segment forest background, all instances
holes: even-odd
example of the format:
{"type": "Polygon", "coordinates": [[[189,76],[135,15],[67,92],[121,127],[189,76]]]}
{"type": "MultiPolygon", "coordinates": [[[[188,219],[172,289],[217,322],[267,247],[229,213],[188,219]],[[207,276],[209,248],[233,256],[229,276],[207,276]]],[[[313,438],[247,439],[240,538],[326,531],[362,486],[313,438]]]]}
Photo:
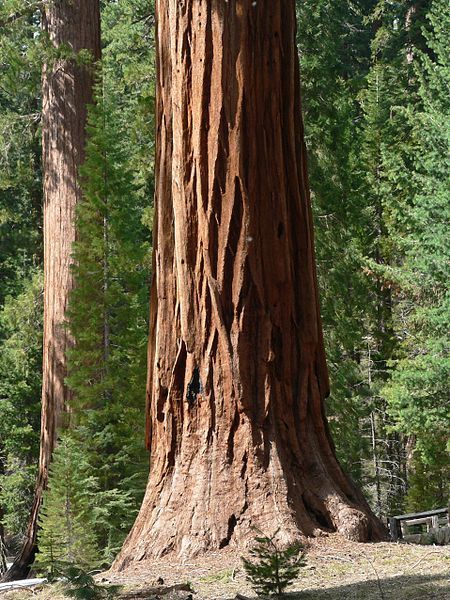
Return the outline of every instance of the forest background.
{"type": "MultiPolygon", "coordinates": [[[[450,16],[444,0],[388,1],[298,0],[298,46],[300,55],[305,129],[308,148],[322,312],[332,391],[326,405],[339,459],[347,471],[361,486],[378,516],[444,506],[448,499],[448,395],[449,245],[448,237],[449,45],[450,16]]],[[[69,536],[71,560],[81,566],[108,565],[123,542],[140,506],[148,474],[148,456],[144,446],[143,417],[145,393],[148,304],[151,269],[155,72],[153,8],[149,0],[106,0],[102,2],[102,61],[95,106],[91,108],[86,159],[81,175],[85,195],[76,215],[79,239],[73,250],[76,287],[70,301],[67,326],[77,342],[70,354],[68,381],[76,397],[68,425],[56,450],[42,514],[39,563],[44,571],[57,559],[66,559],[69,536]],[[109,333],[105,346],[105,323],[109,333]]],[[[2,0],[0,8],[0,534],[13,552],[18,547],[27,523],[34,490],[39,449],[42,343],[42,188],[40,134],[41,69],[48,49],[40,28],[40,1],[2,0]]]]}

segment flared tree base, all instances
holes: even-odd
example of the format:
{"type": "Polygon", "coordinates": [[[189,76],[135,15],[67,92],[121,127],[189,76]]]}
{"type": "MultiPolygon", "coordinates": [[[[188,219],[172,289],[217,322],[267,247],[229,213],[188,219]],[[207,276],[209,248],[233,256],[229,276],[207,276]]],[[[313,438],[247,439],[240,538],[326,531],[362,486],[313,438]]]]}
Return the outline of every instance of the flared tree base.
{"type": "Polygon", "coordinates": [[[338,532],[350,540],[359,542],[380,541],[387,538],[387,532],[379,520],[373,515],[361,494],[341,470],[325,437],[320,441],[315,427],[311,426],[305,440],[308,450],[303,452],[304,460],[286,468],[292,460],[292,451],[279,437],[279,430],[268,436],[261,446],[249,445],[248,441],[253,439],[251,423],[244,418],[239,426],[235,426],[229,454],[219,452],[222,445],[219,440],[208,439],[207,428],[202,441],[198,435],[182,437],[182,444],[175,465],[167,470],[164,459],[154,463],[145,499],[135,524],[121,552],[113,566],[113,570],[123,570],[133,562],[171,555],[183,560],[230,546],[240,551],[249,546],[260,531],[270,536],[277,532],[277,540],[287,545],[303,537],[320,535],[324,532],[338,532]],[[322,452],[325,446],[330,452],[322,452]]]}

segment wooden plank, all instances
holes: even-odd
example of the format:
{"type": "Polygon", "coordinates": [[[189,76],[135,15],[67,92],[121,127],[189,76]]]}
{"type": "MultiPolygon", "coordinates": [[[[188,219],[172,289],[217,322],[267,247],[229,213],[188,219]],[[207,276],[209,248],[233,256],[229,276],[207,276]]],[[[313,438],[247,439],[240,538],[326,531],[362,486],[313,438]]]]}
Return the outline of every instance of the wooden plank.
{"type": "Polygon", "coordinates": [[[432,521],[432,517],[424,517],[426,518],[414,519],[410,519],[406,520],[406,519],[402,521],[402,525],[410,526],[424,524],[431,525],[432,521]]]}
{"type": "Polygon", "coordinates": [[[424,517],[436,515],[441,515],[448,514],[449,509],[447,508],[443,508],[441,509],[437,509],[429,511],[427,511],[419,513],[412,513],[399,515],[395,515],[393,518],[399,520],[424,517]]]}

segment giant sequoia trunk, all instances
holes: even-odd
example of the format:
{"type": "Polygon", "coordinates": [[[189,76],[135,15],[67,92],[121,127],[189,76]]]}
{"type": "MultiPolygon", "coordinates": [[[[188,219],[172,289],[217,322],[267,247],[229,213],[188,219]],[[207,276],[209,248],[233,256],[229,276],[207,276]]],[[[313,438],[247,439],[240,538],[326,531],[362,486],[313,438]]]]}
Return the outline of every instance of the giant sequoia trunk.
{"type": "Polygon", "coordinates": [[[278,529],[285,542],[321,531],[337,531],[354,540],[381,539],[385,531],[336,460],[324,413],[324,399],[329,390],[319,314],[306,160],[301,114],[294,0],[157,0],[158,92],[158,138],[154,278],[151,302],[148,396],[148,443],[151,450],[151,471],[146,495],[139,516],[114,566],[122,570],[130,562],[171,553],[184,557],[229,545],[244,545],[253,534],[252,525],[268,533],[278,529]]]}
{"type": "MultiPolygon", "coordinates": [[[[71,394],[64,383],[66,375],[66,352],[72,341],[64,323],[68,300],[73,283],[71,268],[72,243],[75,239],[75,208],[81,194],[78,182],[78,169],[83,162],[86,133],[87,106],[92,100],[94,76],[92,64],[83,66],[73,59],[54,59],[43,67],[43,95],[42,118],[44,209],[44,324],[41,440],[38,478],[33,506],[25,541],[20,553],[4,579],[13,580],[26,575],[34,558],[37,529],[37,521],[43,492],[47,484],[49,466],[59,427],[66,417],[71,394]]],[[[98,0],[55,0],[45,4],[43,11],[43,27],[56,50],[61,45],[68,46],[75,54],[82,50],[89,50],[93,61],[100,59],[100,16],[98,0]]]]}

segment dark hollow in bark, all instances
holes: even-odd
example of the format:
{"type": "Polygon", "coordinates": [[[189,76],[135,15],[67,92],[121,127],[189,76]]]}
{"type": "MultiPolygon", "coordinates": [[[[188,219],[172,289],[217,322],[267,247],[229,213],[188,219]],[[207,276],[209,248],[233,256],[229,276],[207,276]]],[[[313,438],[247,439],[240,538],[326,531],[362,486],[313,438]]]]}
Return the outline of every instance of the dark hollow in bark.
{"type": "MultiPolygon", "coordinates": [[[[72,244],[75,240],[75,207],[81,195],[78,179],[78,169],[83,162],[86,136],[87,105],[92,102],[93,83],[94,79],[93,65],[77,65],[76,61],[58,59],[44,66],[42,85],[43,96],[42,117],[44,209],[44,319],[41,439],[38,478],[30,519],[24,543],[20,552],[2,581],[10,581],[26,577],[33,562],[36,549],[37,523],[43,492],[47,486],[49,465],[56,440],[58,430],[65,418],[71,395],[64,382],[66,375],[66,350],[73,342],[64,324],[69,295],[73,285],[71,267],[72,244]]],[[[65,43],[76,53],[88,49],[94,62],[100,58],[100,17],[98,0],[77,0],[65,1],[57,0],[45,4],[42,16],[43,28],[56,48],[65,43]]]]}
{"type": "Polygon", "coordinates": [[[318,303],[306,155],[301,117],[294,0],[157,0],[158,96],[156,224],[154,234],[154,277],[151,300],[147,425],[151,462],[149,482],[141,511],[113,568],[121,570],[132,562],[171,553],[185,557],[231,545],[244,546],[254,535],[252,525],[269,534],[279,529],[279,537],[287,542],[323,531],[339,531],[352,540],[376,540],[385,537],[385,530],[338,464],[325,417],[324,400],[329,390],[318,303]]]}

